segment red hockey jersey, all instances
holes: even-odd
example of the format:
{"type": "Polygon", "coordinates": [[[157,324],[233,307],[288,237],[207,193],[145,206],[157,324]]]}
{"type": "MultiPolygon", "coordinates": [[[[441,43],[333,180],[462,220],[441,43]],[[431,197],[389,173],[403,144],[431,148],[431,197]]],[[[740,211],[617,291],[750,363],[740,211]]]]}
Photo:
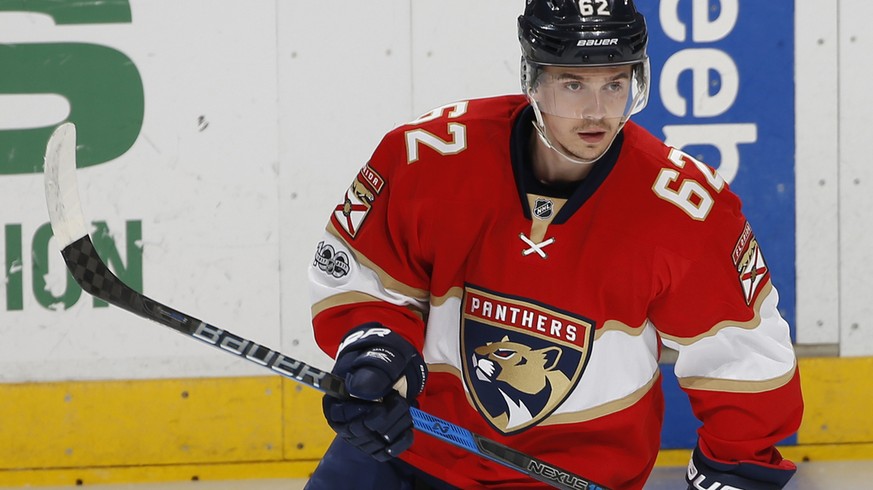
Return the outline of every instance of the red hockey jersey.
{"type": "MultiPolygon", "coordinates": [[[[616,489],[641,489],[658,453],[664,406],[658,367],[661,342],[680,352],[674,369],[702,424],[700,446],[717,459],[779,464],[782,460],[774,444],[798,429],[802,406],[796,362],[787,324],[777,311],[778,296],[753,231],[741,212],[740,202],[716,172],[683,152],[667,146],[630,121],[613,146],[578,187],[563,194],[540,189],[529,180],[532,111],[522,95],[459,102],[438,109],[387,134],[333,212],[310,271],[314,333],[319,346],[332,357],[349,328],[377,320],[405,337],[422,352],[431,374],[419,400],[422,409],[482,435],[616,489]]],[[[400,457],[421,469],[462,489],[544,488],[543,484],[419,433],[412,447],[400,457]]]]}

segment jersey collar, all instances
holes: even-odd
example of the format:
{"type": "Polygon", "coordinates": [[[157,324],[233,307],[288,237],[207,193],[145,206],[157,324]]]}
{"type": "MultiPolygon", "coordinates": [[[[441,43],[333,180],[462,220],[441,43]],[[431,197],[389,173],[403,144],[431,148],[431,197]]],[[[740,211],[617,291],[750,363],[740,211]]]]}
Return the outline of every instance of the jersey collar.
{"type": "Polygon", "coordinates": [[[514,122],[510,140],[513,171],[519,195],[526,218],[531,220],[531,212],[527,197],[528,193],[558,198],[569,199],[551,223],[561,224],[576,212],[600,187],[617,163],[620,155],[624,139],[624,129],[621,130],[608,150],[596,163],[586,178],[577,183],[554,186],[544,184],[535,178],[533,171],[531,136],[533,129],[534,110],[529,105],[519,115],[514,122]]]}

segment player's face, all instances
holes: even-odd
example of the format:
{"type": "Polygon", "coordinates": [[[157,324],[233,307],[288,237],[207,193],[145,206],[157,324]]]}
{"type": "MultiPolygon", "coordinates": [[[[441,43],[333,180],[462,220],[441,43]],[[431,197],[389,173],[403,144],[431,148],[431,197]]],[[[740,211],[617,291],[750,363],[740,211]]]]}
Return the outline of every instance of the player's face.
{"type": "Polygon", "coordinates": [[[632,68],[628,66],[583,68],[548,66],[538,81],[537,98],[546,128],[552,142],[560,145],[568,152],[584,160],[596,159],[607,150],[621,126],[621,122],[626,115],[629,98],[632,68]]]}

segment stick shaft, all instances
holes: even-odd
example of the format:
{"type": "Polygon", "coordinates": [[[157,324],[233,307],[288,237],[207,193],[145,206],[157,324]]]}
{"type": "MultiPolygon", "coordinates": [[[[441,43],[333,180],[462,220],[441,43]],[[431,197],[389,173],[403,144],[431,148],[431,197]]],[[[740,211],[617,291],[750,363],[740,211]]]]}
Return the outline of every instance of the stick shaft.
{"type": "MultiPolygon", "coordinates": [[[[71,275],[86,292],[113,305],[171,328],[178,332],[267,368],[278,374],[319,390],[331,396],[345,398],[349,396],[342,379],[262,345],[214,326],[149,298],[131,288],[110,271],[97,252],[87,232],[79,198],[76,174],[76,127],[71,123],[65,123],[57,128],[48,142],[45,161],[45,187],[47,204],[53,231],[71,275]]],[[[601,486],[576,475],[524,454],[420,410],[412,408],[413,425],[418,430],[563,490],[585,489],[592,490],[607,490],[601,486]]]]}
{"type": "MultiPolygon", "coordinates": [[[[345,398],[349,396],[342,379],[328,372],[319,369],[228,331],[219,328],[149,298],[129,287],[108,268],[97,252],[89,236],[85,235],[63,249],[61,253],[72,276],[86,292],[113,305],[173,329],[178,332],[269,369],[278,374],[319,390],[331,396],[345,398]]],[[[605,488],[578,476],[469,431],[449,422],[415,408],[411,408],[414,427],[418,430],[508,467],[560,489],[569,490],[579,489],[600,490],[605,488]]]]}

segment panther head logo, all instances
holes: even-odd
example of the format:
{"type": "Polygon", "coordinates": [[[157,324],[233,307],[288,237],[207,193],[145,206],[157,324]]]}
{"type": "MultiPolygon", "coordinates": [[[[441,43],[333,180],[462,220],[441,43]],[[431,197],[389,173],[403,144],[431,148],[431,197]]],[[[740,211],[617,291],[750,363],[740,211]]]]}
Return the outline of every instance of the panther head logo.
{"type": "Polygon", "coordinates": [[[571,381],[564,373],[556,369],[563,350],[555,346],[535,350],[526,345],[510,341],[507,335],[499,341],[489,343],[475,349],[472,360],[476,377],[480,380],[493,385],[505,401],[505,410],[494,418],[494,423],[509,430],[521,427],[533,421],[536,416],[542,413],[549,413],[563,400],[571,386],[571,381]]]}
{"type": "Polygon", "coordinates": [[[356,179],[352,185],[352,189],[356,197],[362,202],[366,204],[372,204],[375,199],[375,195],[362,183],[356,179]]]}
{"type": "Polygon", "coordinates": [[[552,413],[574,409],[564,404],[576,389],[589,360],[596,327],[594,320],[529,299],[506,295],[466,283],[465,288],[460,333],[462,357],[462,376],[472,404],[487,422],[497,431],[503,434],[512,434],[527,430],[540,424],[563,423],[560,418],[552,418],[552,413]]]}
{"type": "MultiPolygon", "coordinates": [[[[350,194],[355,196],[358,202],[370,207],[375,199],[375,195],[363,184],[359,180],[355,180],[350,187],[350,194]]],[[[349,216],[352,212],[355,204],[348,194],[344,201],[342,211],[345,216],[349,216]]]]}

